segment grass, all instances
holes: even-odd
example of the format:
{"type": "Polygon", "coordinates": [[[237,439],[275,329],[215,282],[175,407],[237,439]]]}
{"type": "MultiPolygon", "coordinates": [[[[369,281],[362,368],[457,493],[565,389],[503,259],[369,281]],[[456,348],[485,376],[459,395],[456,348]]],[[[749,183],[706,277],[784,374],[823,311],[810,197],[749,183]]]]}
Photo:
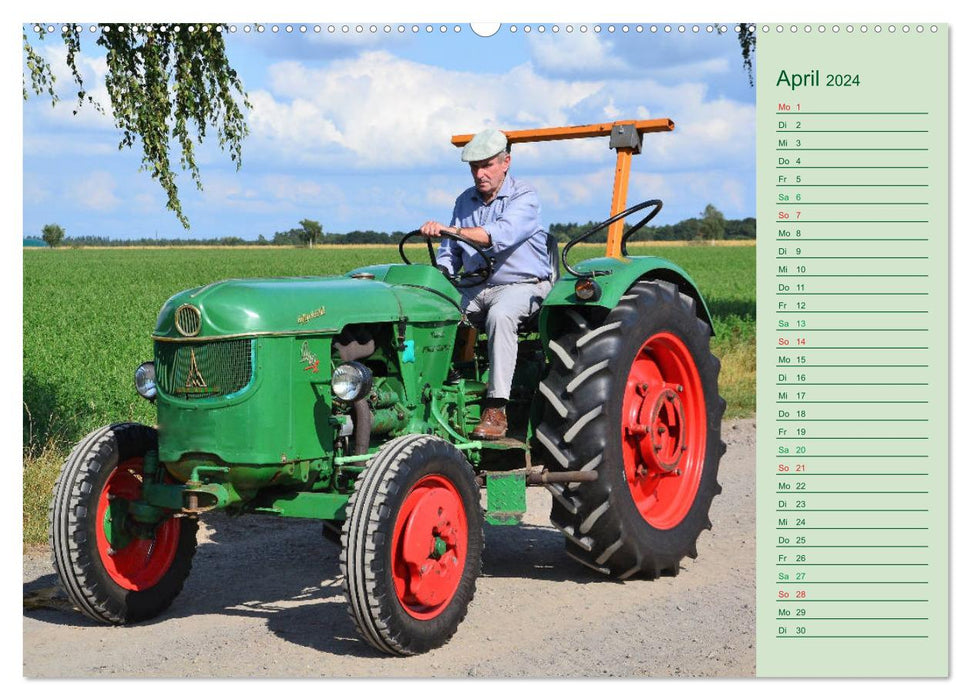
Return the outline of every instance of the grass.
{"type": "MultiPolygon", "coordinates": [[[[152,357],[151,332],[160,306],[176,291],[231,277],[335,275],[361,265],[398,261],[397,250],[388,246],[345,247],[321,246],[312,250],[287,248],[103,249],[24,250],[23,363],[24,541],[34,543],[46,540],[46,511],[53,483],[70,446],[94,428],[120,419],[154,423],[152,406],[135,395],[132,377],[135,366],[152,357]]],[[[673,261],[689,272],[703,293],[714,320],[713,352],[723,361],[719,387],[728,404],[725,417],[751,416],[755,407],[755,246],[662,244],[630,245],[632,255],[656,255],[673,261]]],[[[577,246],[570,262],[602,253],[599,246],[577,246]]],[[[412,259],[424,261],[418,245],[412,259]]]]}

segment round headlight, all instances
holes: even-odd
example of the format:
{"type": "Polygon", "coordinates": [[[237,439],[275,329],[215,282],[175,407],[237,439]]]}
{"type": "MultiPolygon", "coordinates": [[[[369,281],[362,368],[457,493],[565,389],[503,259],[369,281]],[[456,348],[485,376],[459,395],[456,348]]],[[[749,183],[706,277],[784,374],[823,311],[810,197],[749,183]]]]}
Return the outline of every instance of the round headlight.
{"type": "Polygon", "coordinates": [[[575,285],[575,294],[578,299],[582,301],[599,301],[602,291],[598,283],[593,278],[580,278],[575,285]]]}
{"type": "Polygon", "coordinates": [[[357,362],[348,362],[337,367],[332,378],[332,392],[338,399],[348,402],[354,401],[366,395],[370,392],[372,384],[372,373],[366,366],[357,362]]]}
{"type": "Polygon", "coordinates": [[[135,386],[137,393],[147,400],[153,401],[157,393],[156,378],[154,362],[149,361],[142,364],[135,370],[135,386]]]}

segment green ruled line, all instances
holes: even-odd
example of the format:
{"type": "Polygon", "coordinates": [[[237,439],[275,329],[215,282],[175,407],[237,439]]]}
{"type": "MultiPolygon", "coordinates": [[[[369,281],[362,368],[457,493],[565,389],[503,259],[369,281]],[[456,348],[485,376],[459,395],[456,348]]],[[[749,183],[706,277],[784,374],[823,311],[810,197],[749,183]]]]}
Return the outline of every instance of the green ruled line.
{"type": "MultiPolygon", "coordinates": [[[[775,472],[774,477],[789,477],[802,478],[806,476],[896,476],[919,477],[925,477],[931,475],[927,472],[915,473],[886,472],[811,472],[804,471],[800,472],[775,472]]],[[[785,493],[792,493],[792,491],[788,491],[785,493]]]]}
{"type": "Polygon", "coordinates": [[[809,169],[870,169],[889,170],[912,169],[929,169],[929,166],[897,166],[895,165],[889,166],[800,166],[775,166],[775,169],[798,169],[802,170],[809,169]]]}
{"type": "Polygon", "coordinates": [[[776,512],[791,512],[795,513],[810,512],[929,512],[929,509],[923,509],[776,509],[776,512]]]}
{"type": "MultiPolygon", "coordinates": [[[[776,331],[783,332],[797,332],[801,333],[806,332],[866,332],[929,332],[928,328],[800,328],[796,329],[788,328],[777,328],[776,331]]],[[[926,348],[906,348],[909,349],[928,349],[926,348]]],[[[811,346],[798,346],[801,348],[811,346]]]]}
{"type": "Polygon", "coordinates": [[[869,188],[900,187],[929,187],[928,183],[913,184],[891,183],[870,183],[866,184],[848,183],[839,184],[833,183],[827,183],[823,184],[777,184],[776,187],[783,188],[823,187],[838,188],[858,187],[869,188]]]}
{"type": "Polygon", "coordinates": [[[825,548],[823,549],[840,548],[871,549],[892,548],[928,548],[928,545],[779,545],[774,548],[791,548],[795,549],[810,548],[825,548]]]}
{"type": "Polygon", "coordinates": [[[799,586],[808,585],[827,585],[831,584],[866,585],[876,584],[883,585],[928,585],[929,581],[884,581],[879,581],[777,581],[772,585],[795,585],[799,586]]]}
{"type": "Polygon", "coordinates": [[[821,638],[830,639],[856,639],[860,638],[871,639],[929,639],[928,635],[776,635],[776,639],[817,639],[821,638]]]}
{"type": "Polygon", "coordinates": [[[795,419],[777,419],[777,422],[839,422],[841,423],[848,422],[930,422],[928,418],[832,418],[828,419],[808,418],[797,418],[795,419]]]}
{"type": "MultiPolygon", "coordinates": [[[[925,314],[930,312],[927,310],[778,310],[774,313],[781,314],[875,314],[879,313],[886,314],[925,314]]],[[[789,330],[791,332],[799,332],[799,328],[789,330]]]]}
{"type": "Polygon", "coordinates": [[[896,602],[901,603],[928,603],[930,599],[817,599],[804,598],[800,599],[775,599],[774,604],[786,604],[790,603],[797,604],[801,604],[805,602],[839,602],[862,603],[870,602],[871,603],[896,602]]]}
{"type": "MultiPolygon", "coordinates": [[[[804,256],[799,255],[795,256],[776,256],[776,260],[797,260],[801,259],[806,260],[879,260],[885,259],[902,260],[927,260],[930,256],[804,256]]],[[[897,222],[900,223],[921,223],[919,222],[897,222]]],[[[893,222],[883,222],[887,224],[893,222]]],[[[887,275],[891,277],[896,275],[887,275]]]]}
{"type": "Polygon", "coordinates": [[[776,401],[777,404],[799,404],[803,403],[810,404],[925,404],[930,403],[926,400],[811,400],[797,401],[776,401]]]}
{"type": "Polygon", "coordinates": [[[777,238],[776,241],[781,242],[813,242],[817,241],[824,242],[842,242],[846,241],[861,242],[896,242],[900,241],[909,242],[926,242],[930,238],[898,238],[900,237],[886,238],[869,237],[863,238],[821,238],[817,237],[809,238],[800,236],[799,238],[777,238]]]}
{"type": "Polygon", "coordinates": [[[929,292],[847,292],[842,291],[838,292],[777,292],[775,296],[929,296],[929,292]]]}
{"type": "Polygon", "coordinates": [[[794,147],[790,148],[776,148],[776,152],[797,151],[824,151],[841,152],[845,151],[862,152],[886,152],[899,151],[904,152],[925,151],[929,151],[929,148],[912,147],[902,148],[904,147],[882,148],[851,148],[845,147],[839,148],[831,147],[827,148],[813,147],[794,147]]]}
{"type": "Polygon", "coordinates": [[[911,111],[800,111],[794,112],[790,111],[777,111],[776,114],[791,117],[807,115],[882,115],[893,116],[897,115],[918,116],[924,116],[929,115],[929,112],[923,111],[919,111],[915,112],[911,111]]]}
{"type": "Polygon", "coordinates": [[[851,202],[843,201],[821,202],[812,202],[800,200],[791,201],[787,200],[775,202],[780,206],[826,205],[854,205],[858,206],[869,205],[877,206],[922,205],[929,205],[929,202],[851,202]]]}
{"type": "Polygon", "coordinates": [[[825,566],[878,566],[929,566],[929,563],[902,563],[898,562],[884,563],[854,563],[850,562],[842,563],[804,563],[777,563],[776,566],[781,567],[825,566]]]}
{"type": "Polygon", "coordinates": [[[796,129],[790,130],[776,130],[776,133],[929,133],[929,130],[846,130],[818,130],[796,129]]]}
{"type": "Polygon", "coordinates": [[[848,472],[829,473],[813,472],[776,472],[775,477],[794,477],[801,478],[805,476],[929,476],[929,472],[913,473],[887,472],[858,472],[854,473],[848,472]]]}
{"type": "Polygon", "coordinates": [[[866,436],[836,436],[814,437],[803,436],[801,437],[776,437],[777,440],[795,440],[799,441],[804,440],[926,440],[930,438],[926,436],[916,437],[884,436],[878,436],[874,437],[866,436]]]}
{"type": "MultiPolygon", "coordinates": [[[[918,224],[925,224],[930,222],[927,220],[801,220],[797,221],[785,220],[776,220],[776,224],[788,224],[797,223],[801,225],[809,223],[842,223],[846,224],[853,223],[878,223],[882,224],[893,223],[918,224]]],[[[897,259],[895,258],[887,258],[880,256],[866,256],[866,258],[883,259],[897,259]]],[[[798,239],[789,239],[794,242],[798,239]]],[[[834,256],[837,257],[846,257],[844,256],[834,256]]]]}
{"type": "Polygon", "coordinates": [[[776,278],[844,278],[848,277],[857,278],[928,278],[928,274],[830,274],[777,274],[776,278]]]}
{"type": "Polygon", "coordinates": [[[927,621],[929,617],[834,617],[811,617],[799,616],[797,617],[777,617],[776,620],[795,621],[800,622],[805,620],[822,621],[844,620],[863,621],[927,621]]]}
{"type": "Polygon", "coordinates": [[[799,364],[801,365],[776,365],[776,367],[786,369],[809,367],[849,367],[868,368],[866,369],[875,368],[873,369],[896,367],[905,367],[918,368],[927,367],[930,365],[805,365],[799,364]]]}
{"type": "Polygon", "coordinates": [[[831,382],[777,382],[774,386],[781,387],[822,386],[884,386],[929,386],[928,382],[831,382]]]}
{"type": "MultiPolygon", "coordinates": [[[[929,455],[900,455],[890,454],[878,455],[856,454],[839,454],[829,455],[823,454],[819,455],[807,454],[802,455],[798,455],[799,459],[810,458],[882,458],[886,459],[891,458],[928,458],[929,455]]],[[[797,457],[797,455],[787,454],[778,454],[776,458],[792,458],[797,457]]]]}
{"type": "Polygon", "coordinates": [[[893,527],[788,527],[774,528],[778,530],[818,530],[822,531],[831,530],[845,531],[856,530],[863,530],[867,531],[876,530],[892,530],[896,531],[901,530],[905,531],[912,530],[929,530],[929,527],[898,527],[893,527]]]}
{"type": "MultiPolygon", "coordinates": [[[[858,349],[863,350],[925,350],[930,349],[926,346],[818,346],[803,345],[799,346],[776,346],[775,351],[790,350],[803,351],[808,349],[821,350],[854,350],[858,349]]],[[[802,329],[796,329],[790,332],[802,332],[802,329]]],[[[832,329],[835,330],[844,330],[842,329],[832,329]]],[[[897,329],[888,329],[892,331],[897,329]]],[[[911,329],[915,331],[920,329],[911,329]]]]}
{"type": "Polygon", "coordinates": [[[819,491],[799,490],[795,491],[789,490],[778,490],[777,494],[785,495],[822,494],[850,494],[873,495],[904,494],[929,494],[928,490],[910,491],[902,491],[896,490],[892,491],[854,490],[827,490],[819,491]]]}

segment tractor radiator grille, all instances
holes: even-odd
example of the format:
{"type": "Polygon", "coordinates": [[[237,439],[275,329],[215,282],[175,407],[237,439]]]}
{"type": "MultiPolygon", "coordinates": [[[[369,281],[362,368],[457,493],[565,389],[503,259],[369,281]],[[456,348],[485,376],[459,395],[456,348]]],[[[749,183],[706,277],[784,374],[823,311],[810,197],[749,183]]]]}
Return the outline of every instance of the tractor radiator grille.
{"type": "Polygon", "coordinates": [[[252,350],[253,339],[236,339],[226,341],[191,343],[155,342],[156,379],[159,390],[166,394],[186,399],[198,399],[225,396],[239,391],[249,383],[253,373],[252,350]]]}

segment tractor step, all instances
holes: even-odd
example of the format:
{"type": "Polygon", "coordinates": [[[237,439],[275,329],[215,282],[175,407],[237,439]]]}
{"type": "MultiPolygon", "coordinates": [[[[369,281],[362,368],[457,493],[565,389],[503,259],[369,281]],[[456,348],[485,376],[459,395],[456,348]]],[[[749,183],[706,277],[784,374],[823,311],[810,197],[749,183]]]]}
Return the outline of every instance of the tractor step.
{"type": "Polygon", "coordinates": [[[491,449],[506,450],[511,449],[528,450],[528,446],[525,441],[516,437],[511,436],[495,440],[482,440],[482,449],[491,449]]]}

